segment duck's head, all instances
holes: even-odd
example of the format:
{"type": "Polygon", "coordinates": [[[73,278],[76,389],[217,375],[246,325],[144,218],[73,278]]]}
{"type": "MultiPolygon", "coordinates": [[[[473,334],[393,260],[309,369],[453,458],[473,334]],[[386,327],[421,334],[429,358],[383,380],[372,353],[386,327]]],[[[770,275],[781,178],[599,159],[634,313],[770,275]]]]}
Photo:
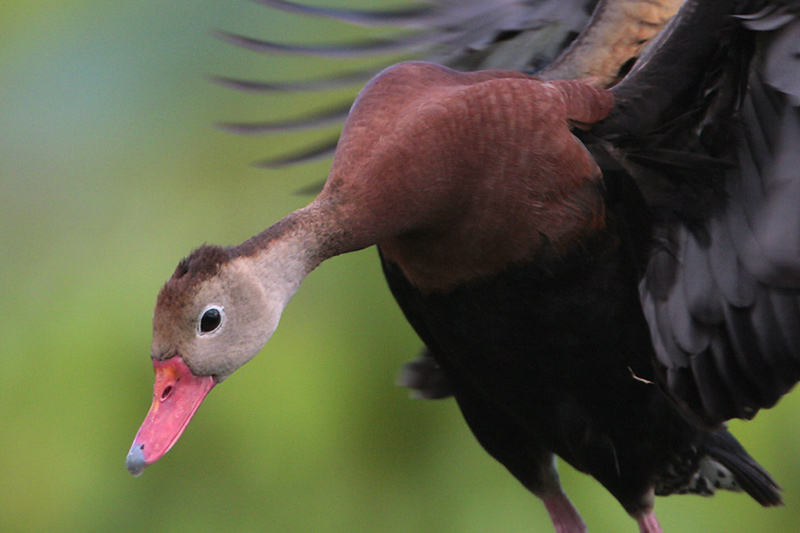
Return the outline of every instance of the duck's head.
{"type": "Polygon", "coordinates": [[[126,461],[127,469],[135,476],[164,455],[178,439],[207,394],[218,383],[255,356],[267,342],[277,327],[280,316],[288,298],[270,289],[271,285],[257,275],[254,261],[236,254],[232,250],[213,246],[203,246],[181,262],[158,296],[154,316],[152,349],[151,354],[155,371],[155,381],[152,405],[134,441],[126,461]]]}

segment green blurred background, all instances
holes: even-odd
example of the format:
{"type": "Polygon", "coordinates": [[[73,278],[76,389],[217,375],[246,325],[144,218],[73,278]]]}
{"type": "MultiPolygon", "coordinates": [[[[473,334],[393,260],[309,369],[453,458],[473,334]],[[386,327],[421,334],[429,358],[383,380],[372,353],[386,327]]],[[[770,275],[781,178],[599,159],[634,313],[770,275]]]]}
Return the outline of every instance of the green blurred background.
{"type": "MultiPolygon", "coordinates": [[[[234,48],[212,37],[208,30],[221,29],[274,40],[323,42],[370,34],[367,30],[270,11],[245,0],[43,1],[3,0],[0,7],[0,349],[3,366],[0,376],[0,528],[5,531],[445,531],[450,532],[551,531],[544,508],[476,445],[452,402],[413,402],[393,382],[396,369],[420,347],[382,282],[374,249],[334,259],[311,275],[285,313],[281,327],[262,355],[214,390],[174,450],[137,480],[124,469],[124,457],[150,402],[153,375],[149,359],[150,320],[155,295],[180,258],[201,243],[238,243],[309,201],[291,192],[326,175],[327,161],[281,171],[256,169],[248,163],[325,137],[320,132],[256,138],[235,137],[209,127],[217,120],[275,120],[351,97],[356,88],[329,96],[240,94],[206,82],[207,73],[285,81],[364,64],[353,61],[268,57],[234,48]]],[[[733,430],[785,488],[786,508],[766,511],[745,496],[675,497],[658,501],[659,516],[666,531],[796,531],[800,520],[800,431],[794,414],[800,397],[796,394],[749,424],[733,423],[733,430]]],[[[593,531],[635,531],[635,524],[596,482],[562,465],[564,485],[593,531]]],[[[338,0],[335,5],[365,7],[378,2],[338,0]]]]}

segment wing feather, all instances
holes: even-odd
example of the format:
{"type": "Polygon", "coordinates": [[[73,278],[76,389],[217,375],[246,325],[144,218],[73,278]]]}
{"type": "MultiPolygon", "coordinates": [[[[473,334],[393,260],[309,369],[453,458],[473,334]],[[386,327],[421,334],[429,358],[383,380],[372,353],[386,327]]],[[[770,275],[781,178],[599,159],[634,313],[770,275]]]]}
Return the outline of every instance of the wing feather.
{"type": "Polygon", "coordinates": [[[646,276],[663,277],[662,281],[645,279],[640,285],[642,301],[668,391],[708,424],[715,425],[733,417],[751,418],[762,408],[771,407],[800,380],[800,148],[800,101],[797,97],[800,75],[798,1],[756,13],[742,18],[746,27],[756,32],[756,52],[751,64],[747,90],[732,126],[733,142],[716,155],[737,162],[724,173],[724,195],[702,223],[669,217],[663,224],[672,243],[676,266],[671,276],[661,268],[647,267],[646,276]],[[668,287],[656,294],[651,287],[662,286],[668,287]]]}
{"type": "MultiPolygon", "coordinates": [[[[386,10],[362,10],[311,6],[285,0],[255,0],[267,8],[291,13],[300,17],[316,17],[368,27],[387,27],[395,29],[396,33],[354,42],[315,44],[292,44],[254,38],[224,31],[214,32],[218,37],[231,44],[264,54],[321,57],[337,60],[351,60],[367,57],[379,57],[379,63],[365,68],[307,78],[301,81],[247,80],[224,76],[211,76],[213,82],[242,91],[268,95],[275,92],[306,92],[325,97],[324,92],[362,83],[395,62],[402,53],[404,57],[438,62],[462,70],[474,70],[490,68],[512,68],[525,71],[534,71],[551,62],[584,27],[597,0],[431,0],[386,10]]],[[[278,133],[301,130],[343,122],[350,102],[334,110],[306,117],[292,118],[284,122],[267,121],[223,123],[218,126],[224,130],[244,135],[278,133]]],[[[258,163],[258,167],[273,168],[312,161],[331,155],[335,142],[313,145],[295,153],[283,154],[258,163]]]]}

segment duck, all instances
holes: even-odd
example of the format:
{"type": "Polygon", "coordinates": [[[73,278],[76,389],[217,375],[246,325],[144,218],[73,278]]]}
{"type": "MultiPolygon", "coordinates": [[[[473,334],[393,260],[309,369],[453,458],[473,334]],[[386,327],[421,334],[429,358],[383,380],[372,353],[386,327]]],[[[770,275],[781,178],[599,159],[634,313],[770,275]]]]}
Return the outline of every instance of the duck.
{"type": "MultiPolygon", "coordinates": [[[[127,456],[127,469],[136,476],[172,448],[209,392],[262,350],[276,330],[283,311],[304,280],[322,261],[376,245],[389,289],[425,347],[421,357],[405,366],[401,381],[425,398],[453,398],[479,444],[544,504],[558,533],[586,532],[586,525],[560,485],[556,457],[595,478],[647,533],[661,532],[654,508],[656,496],[691,493],[709,496],[718,490],[743,491],[764,507],[782,505],[780,487],[724,426],[732,418],[749,419],[775,404],[800,377],[800,232],[798,145],[800,137],[800,64],[796,51],[800,28],[798,2],[686,0],[643,48],[618,54],[601,76],[532,75],[519,68],[460,71],[429,61],[401,62],[380,72],[365,85],[347,115],[324,187],[312,202],[236,246],[202,245],[182,260],[155,300],[151,357],[155,372],[153,401],[127,456]]],[[[564,52],[576,55],[608,10],[600,5],[586,28],[564,52]]],[[[267,3],[289,9],[294,3],[272,0],[267,3]]]]}

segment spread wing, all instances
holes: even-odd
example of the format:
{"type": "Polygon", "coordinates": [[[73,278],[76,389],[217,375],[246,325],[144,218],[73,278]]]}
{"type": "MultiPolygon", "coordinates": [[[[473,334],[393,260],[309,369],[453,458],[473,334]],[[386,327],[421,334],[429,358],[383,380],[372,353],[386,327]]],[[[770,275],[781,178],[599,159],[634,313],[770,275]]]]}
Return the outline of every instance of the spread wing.
{"type": "MultiPolygon", "coordinates": [[[[569,44],[586,24],[597,0],[430,0],[388,10],[363,11],[309,6],[285,0],[256,0],[267,8],[291,12],[301,17],[322,17],[348,24],[381,28],[381,36],[370,40],[319,45],[289,44],[257,39],[220,31],[217,36],[233,44],[264,54],[305,55],[329,58],[333,61],[368,57],[380,59],[362,70],[341,70],[332,75],[280,83],[267,80],[245,80],[214,76],[216,82],[243,91],[267,94],[282,91],[318,93],[316,99],[327,97],[326,92],[352,88],[354,92],[384,68],[403,60],[414,59],[430,60],[461,70],[476,70],[490,68],[511,68],[528,72],[536,71],[548,64],[569,44]],[[392,33],[386,37],[387,26],[392,33]]],[[[221,129],[240,134],[255,135],[281,133],[341,124],[349,111],[352,99],[291,120],[218,124],[221,129]]],[[[294,153],[285,153],[261,162],[257,166],[272,168],[315,160],[332,155],[338,140],[338,131],[332,137],[294,153]]]]}
{"type": "MultiPolygon", "coordinates": [[[[648,321],[663,382],[670,393],[706,423],[715,425],[734,417],[751,418],[762,408],[772,407],[800,378],[800,17],[800,2],[749,4],[732,42],[743,43],[737,53],[745,53],[753,46],[752,60],[716,77],[715,86],[705,92],[726,93],[735,110],[732,118],[721,125],[726,131],[707,134],[718,139],[715,156],[727,162],[708,174],[718,173],[721,178],[715,201],[705,204],[706,213],[694,213],[694,217],[674,216],[660,222],[655,228],[657,239],[640,286],[642,305],[648,321]]],[[[685,204],[691,202],[688,186],[678,198],[685,204]]],[[[698,131],[713,129],[708,121],[698,126],[698,131]]],[[[687,157],[686,166],[694,165],[687,157]]]]}

